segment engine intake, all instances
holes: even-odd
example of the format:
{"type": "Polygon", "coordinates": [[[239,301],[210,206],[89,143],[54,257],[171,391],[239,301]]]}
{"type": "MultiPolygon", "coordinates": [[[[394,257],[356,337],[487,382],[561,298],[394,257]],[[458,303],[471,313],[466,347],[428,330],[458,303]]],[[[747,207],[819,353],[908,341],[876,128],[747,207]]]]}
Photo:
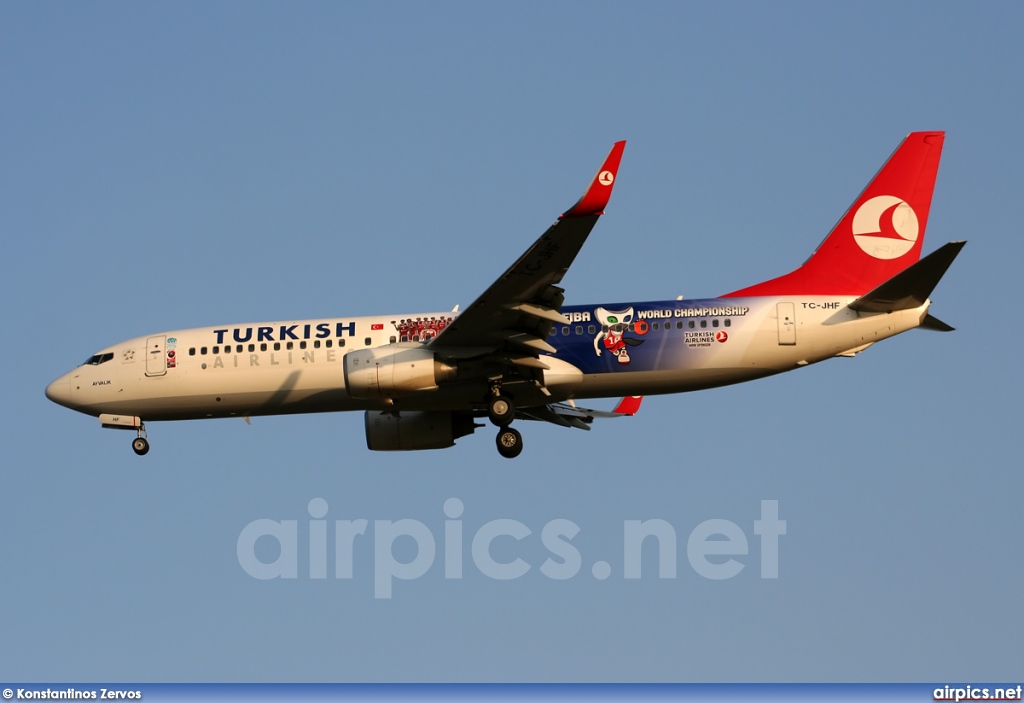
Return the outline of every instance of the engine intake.
{"type": "Polygon", "coordinates": [[[436,389],[439,383],[456,378],[456,367],[438,359],[434,352],[421,347],[409,348],[385,346],[352,351],[346,354],[343,359],[344,380],[348,394],[354,398],[367,399],[393,398],[422,391],[436,389]]]}
{"type": "Polygon", "coordinates": [[[426,411],[387,412],[367,411],[365,415],[365,430],[368,449],[376,451],[397,451],[420,450],[445,448],[453,446],[457,438],[473,433],[474,425],[472,417],[450,412],[426,411]]]}

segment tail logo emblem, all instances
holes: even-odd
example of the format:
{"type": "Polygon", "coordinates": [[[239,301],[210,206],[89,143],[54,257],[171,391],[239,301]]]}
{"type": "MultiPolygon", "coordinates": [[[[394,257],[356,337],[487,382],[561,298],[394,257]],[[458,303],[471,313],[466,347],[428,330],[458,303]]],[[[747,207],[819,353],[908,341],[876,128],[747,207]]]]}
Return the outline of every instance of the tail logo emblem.
{"type": "Polygon", "coordinates": [[[600,172],[598,179],[600,184],[604,186],[608,186],[612,184],[614,180],[614,174],[608,170],[600,172]]]}
{"type": "Polygon", "coordinates": [[[874,258],[887,260],[901,257],[913,248],[919,236],[919,224],[916,214],[911,206],[904,201],[894,196],[882,195],[870,199],[863,203],[853,217],[852,230],[855,240],[862,250],[874,258]]]}

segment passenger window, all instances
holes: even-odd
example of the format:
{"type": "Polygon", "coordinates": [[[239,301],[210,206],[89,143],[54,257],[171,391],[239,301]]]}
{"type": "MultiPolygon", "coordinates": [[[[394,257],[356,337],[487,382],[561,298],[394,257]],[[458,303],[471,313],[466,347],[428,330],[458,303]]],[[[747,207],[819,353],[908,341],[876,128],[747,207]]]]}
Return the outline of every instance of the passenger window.
{"type": "Polygon", "coordinates": [[[316,349],[320,348],[321,344],[320,340],[315,340],[313,343],[314,348],[316,349]]]}
{"type": "Polygon", "coordinates": [[[719,325],[719,321],[718,319],[714,319],[712,322],[712,327],[713,327],[717,328],[719,325]]]}
{"type": "Polygon", "coordinates": [[[346,345],[346,339],[342,338],[338,340],[338,344],[339,348],[341,347],[345,347],[346,345]]]}
{"type": "Polygon", "coordinates": [[[291,341],[288,341],[286,344],[286,349],[288,350],[292,350],[293,348],[293,344],[295,344],[291,341]]]}
{"type": "Polygon", "coordinates": [[[683,329],[683,322],[681,321],[677,321],[676,324],[676,328],[679,329],[683,329]]]}
{"type": "Polygon", "coordinates": [[[691,330],[692,329],[695,327],[695,323],[693,320],[689,320],[688,322],[688,326],[691,330]]]}
{"type": "Polygon", "coordinates": [[[260,349],[262,352],[266,352],[268,348],[267,344],[265,342],[260,344],[260,349]]]}
{"type": "Polygon", "coordinates": [[[217,354],[219,354],[219,346],[214,346],[212,349],[212,353],[216,355],[217,354]]]}
{"type": "Polygon", "coordinates": [[[201,347],[200,352],[201,355],[206,355],[208,350],[207,351],[207,347],[201,347]]]}
{"type": "Polygon", "coordinates": [[[370,337],[366,337],[364,341],[366,346],[370,346],[372,344],[372,340],[370,337]]]}
{"type": "Polygon", "coordinates": [[[248,351],[250,352],[254,352],[255,350],[255,344],[250,343],[248,346],[248,351]]]}
{"type": "Polygon", "coordinates": [[[307,348],[307,344],[305,340],[299,342],[299,347],[301,350],[305,350],[307,348]]]}
{"type": "Polygon", "coordinates": [[[564,337],[565,336],[569,335],[569,327],[564,325],[561,329],[561,333],[564,337]]]}
{"type": "Polygon", "coordinates": [[[279,351],[280,349],[280,342],[275,342],[274,345],[274,351],[279,351]]]}
{"type": "Polygon", "coordinates": [[[397,340],[396,338],[397,337],[393,335],[391,336],[390,337],[390,342],[391,344],[395,344],[397,340]]]}
{"type": "Polygon", "coordinates": [[[592,324],[588,326],[588,333],[590,334],[594,334],[596,333],[596,329],[595,325],[592,324]]]}
{"type": "Polygon", "coordinates": [[[583,329],[582,325],[577,325],[575,328],[575,333],[576,335],[580,335],[583,333],[583,329]]]}
{"type": "Polygon", "coordinates": [[[327,339],[326,341],[325,339],[325,344],[326,348],[331,348],[332,346],[332,341],[331,339],[327,339]]]}
{"type": "Polygon", "coordinates": [[[706,328],[707,326],[707,321],[706,319],[700,321],[700,327],[702,328],[706,328]]]}
{"type": "Polygon", "coordinates": [[[194,348],[190,348],[188,352],[188,353],[190,356],[194,356],[196,352],[196,349],[194,348]]]}
{"type": "Polygon", "coordinates": [[[657,322],[653,322],[652,325],[652,329],[656,331],[659,330],[659,323],[657,322]]]}
{"type": "Polygon", "coordinates": [[[726,320],[725,318],[724,325],[726,327],[730,327],[731,325],[731,319],[727,318],[726,320]]]}
{"type": "Polygon", "coordinates": [[[236,347],[236,353],[242,353],[243,349],[243,346],[240,344],[239,343],[236,347]]]}

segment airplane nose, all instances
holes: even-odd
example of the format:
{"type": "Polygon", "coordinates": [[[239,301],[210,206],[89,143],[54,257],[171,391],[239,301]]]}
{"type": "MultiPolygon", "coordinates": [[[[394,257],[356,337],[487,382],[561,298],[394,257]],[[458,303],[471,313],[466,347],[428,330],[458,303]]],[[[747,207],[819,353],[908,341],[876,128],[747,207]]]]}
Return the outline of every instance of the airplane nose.
{"type": "Polygon", "coordinates": [[[71,398],[70,385],[70,380],[66,377],[61,377],[48,385],[45,391],[46,397],[53,402],[63,406],[68,406],[71,398]]]}

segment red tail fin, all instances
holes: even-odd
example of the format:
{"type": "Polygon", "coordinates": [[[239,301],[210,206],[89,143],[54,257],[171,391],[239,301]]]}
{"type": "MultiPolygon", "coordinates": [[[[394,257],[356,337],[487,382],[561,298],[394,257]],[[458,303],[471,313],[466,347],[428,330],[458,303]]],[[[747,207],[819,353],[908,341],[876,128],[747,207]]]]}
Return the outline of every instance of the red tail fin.
{"type": "Polygon", "coordinates": [[[909,135],[897,149],[809,259],[797,270],[774,279],[730,293],[723,297],[786,295],[861,295],[879,285],[917,261],[920,257],[945,132],[917,132],[909,135]]]}

